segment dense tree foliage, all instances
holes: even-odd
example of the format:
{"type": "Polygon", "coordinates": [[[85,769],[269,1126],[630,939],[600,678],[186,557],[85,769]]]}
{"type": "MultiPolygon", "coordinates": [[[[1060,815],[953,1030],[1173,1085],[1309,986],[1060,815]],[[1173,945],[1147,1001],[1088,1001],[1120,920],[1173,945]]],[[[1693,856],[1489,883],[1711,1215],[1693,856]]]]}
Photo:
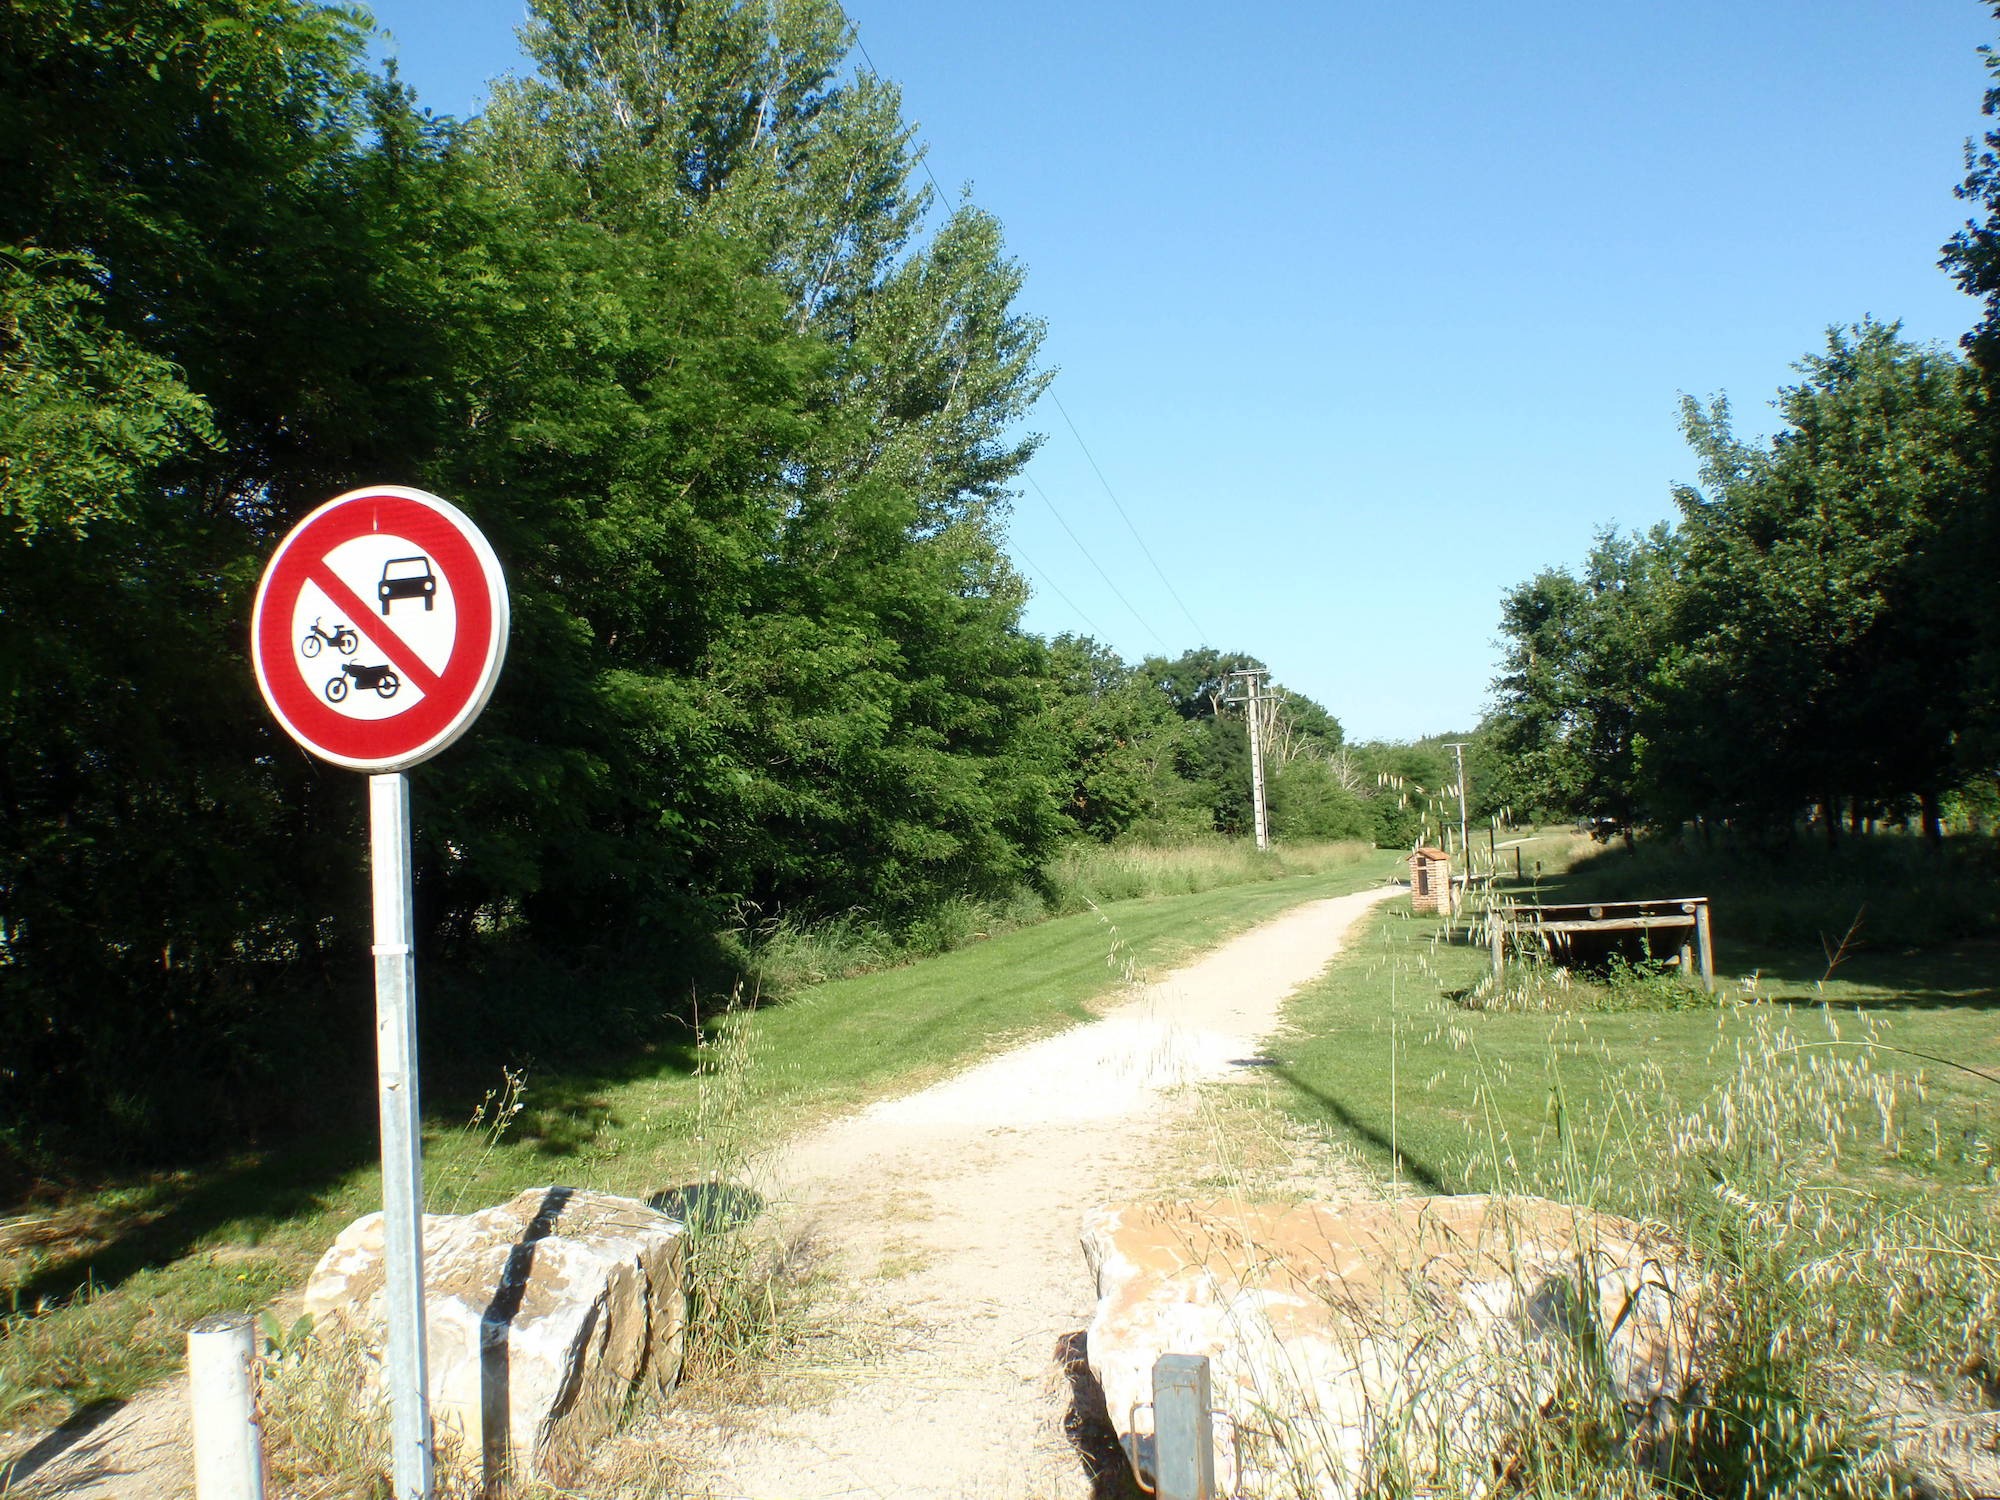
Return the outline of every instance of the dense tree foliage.
{"type": "MultiPolygon", "coordinates": [[[[416,777],[419,927],[458,974],[513,963],[506,999],[550,1034],[616,1037],[618,1011],[599,975],[648,973],[647,1014],[673,1006],[729,914],[863,913],[892,928],[955,898],[1016,891],[1063,838],[1176,837],[1248,824],[1248,770],[1241,711],[1218,702],[1223,674],[1250,658],[1208,651],[1130,666],[1089,640],[1040,641],[1019,627],[1024,590],[1000,547],[1009,484],[1034,450],[1020,424],[1046,380],[998,223],[969,201],[931,208],[896,88],[850,63],[851,30],[834,0],[534,0],[524,38],[537,71],[500,84],[480,119],[436,120],[368,56],[358,14],[302,0],[21,0],[0,21],[0,799],[0,1151],[213,1143],[276,1121],[321,1094],[278,1084],[308,1054],[334,1079],[363,1064],[368,1043],[360,782],[305,757],[268,722],[243,654],[250,593],[273,542],[309,508],[358,482],[412,483],[452,497],[487,531],[508,570],[515,626],[507,673],[477,731],[416,777]]],[[[1355,798],[1321,770],[1341,731],[1321,707],[1296,697],[1274,709],[1274,804],[1286,832],[1367,831],[1355,798]]]]}
{"type": "MultiPolygon", "coordinates": [[[[1965,659],[1969,688],[1960,739],[1961,765],[2000,766],[2000,610],[1993,607],[1993,580],[2000,577],[2000,408],[2000,130],[1990,130],[1979,143],[1967,146],[1968,175],[1957,191],[1976,213],[1945,248],[1944,263],[1964,291],[1983,300],[1983,315],[1965,340],[1974,388],[1973,471],[1963,503],[1948,521],[1941,569],[1962,592],[1961,632],[1955,648],[1965,659]]],[[[2000,116],[2000,52],[1990,47],[1982,51],[1989,80],[1982,107],[1988,118],[2000,116]]]]}
{"type": "Polygon", "coordinates": [[[1700,461],[1702,485],[1678,491],[1679,523],[1641,536],[1601,535],[1580,576],[1554,569],[1510,591],[1503,604],[1504,669],[1490,739],[1504,754],[1518,804],[1581,814],[1619,827],[1691,821],[1779,837],[1810,809],[1831,838],[1842,823],[1915,809],[1934,835],[1943,792],[1991,771],[1961,730],[1979,714],[1967,625],[1992,595],[1992,578],[1973,576],[1957,543],[1984,507],[1980,393],[1972,369],[1943,351],[1905,342],[1893,326],[1869,323],[1831,332],[1825,352],[1806,358],[1776,405],[1786,425],[1766,446],[1736,439],[1725,402],[1684,404],[1684,429],[1700,461]]]}

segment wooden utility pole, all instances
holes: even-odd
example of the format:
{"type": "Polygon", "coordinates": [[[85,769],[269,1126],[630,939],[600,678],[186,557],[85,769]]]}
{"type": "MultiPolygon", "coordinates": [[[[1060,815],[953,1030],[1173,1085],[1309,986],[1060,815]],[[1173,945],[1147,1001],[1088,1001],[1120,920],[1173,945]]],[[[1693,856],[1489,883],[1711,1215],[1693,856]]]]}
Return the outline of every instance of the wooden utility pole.
{"type": "Polygon", "coordinates": [[[1470,872],[1467,826],[1467,806],[1466,783],[1463,752],[1468,742],[1457,742],[1448,745],[1454,752],[1456,765],[1458,798],[1460,806],[1459,830],[1460,834],[1459,846],[1462,859],[1465,863],[1468,876],[1470,872]]]}
{"type": "Polygon", "coordinates": [[[1468,830],[1466,784],[1463,752],[1467,742],[1456,742],[1447,746],[1454,751],[1460,816],[1458,849],[1461,869],[1453,888],[1452,910],[1457,911],[1461,894],[1468,901],[1472,890],[1472,876],[1468,830]]]}
{"type": "Polygon", "coordinates": [[[1245,704],[1248,724],[1252,771],[1253,813],[1256,848],[1266,850],[1269,846],[1267,808],[1262,753],[1262,704],[1261,679],[1268,673],[1266,668],[1234,670],[1228,677],[1244,679],[1245,696],[1241,698],[1225,698],[1224,702],[1245,704]]]}

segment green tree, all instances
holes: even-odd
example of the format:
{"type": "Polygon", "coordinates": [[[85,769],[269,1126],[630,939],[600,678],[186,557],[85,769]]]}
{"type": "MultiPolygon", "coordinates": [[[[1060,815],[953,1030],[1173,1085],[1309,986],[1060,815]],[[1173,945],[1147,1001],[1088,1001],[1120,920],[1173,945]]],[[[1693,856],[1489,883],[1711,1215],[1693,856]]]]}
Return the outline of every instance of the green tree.
{"type": "Polygon", "coordinates": [[[1976,414],[1968,371],[1947,353],[1901,340],[1896,326],[1868,322],[1829,333],[1826,351],[1800,362],[1801,382],[1782,391],[1777,405],[1786,427],[1764,448],[1734,438],[1725,404],[1685,404],[1687,436],[1701,458],[1704,488],[1679,491],[1686,576],[1676,596],[1673,650],[1659,671],[1652,773],[1675,813],[1703,812],[1787,826],[1800,808],[1816,803],[1831,837],[1846,798],[1882,802],[1914,793],[1935,836],[1938,798],[1954,776],[1955,738],[1971,690],[1960,635],[1967,601],[1953,585],[1961,570],[1944,544],[1978,478],[1970,463],[1976,414]]]}
{"type": "MultiPolygon", "coordinates": [[[[1967,174],[1956,192],[1975,214],[1944,248],[1942,262],[1965,292],[1983,300],[1982,316],[1963,341],[1971,363],[1975,416],[1967,441],[1968,483],[1942,537],[1940,576],[1961,603],[1960,635],[1953,648],[1965,661],[1967,692],[1957,749],[1960,772],[1991,781],[2000,770],[2000,617],[1994,579],[2000,578],[2000,262],[2000,130],[1991,130],[1967,146],[1967,174]]],[[[1981,48],[1989,81],[1981,106],[1986,117],[2000,116],[2000,52],[1981,48]]]]}
{"type": "Polygon", "coordinates": [[[1664,527],[1645,535],[1599,534],[1579,579],[1564,570],[1550,570],[1505,595],[1502,614],[1503,674],[1497,681],[1493,741],[1509,765],[1504,793],[1527,807],[1609,821],[1628,839],[1647,809],[1647,791],[1640,765],[1652,673],[1671,636],[1675,541],[1664,527]]]}
{"type": "Polygon", "coordinates": [[[1050,665],[1054,681],[1053,706],[1066,785],[1062,810],[1080,831],[1104,841],[1136,830],[1155,833],[1192,832],[1209,825],[1207,808],[1198,808],[1178,770],[1193,725],[1179,716],[1173,704],[1143,672],[1127,666],[1114,652],[1090,639],[1064,635],[1050,643],[1050,665]]]}
{"type": "MultiPolygon", "coordinates": [[[[536,905],[604,910],[602,844],[653,876],[618,880],[619,907],[643,922],[687,880],[712,904],[869,909],[892,919],[958,890],[998,890],[1023,877],[1059,826],[1041,715],[1042,649],[1017,629],[1023,591],[998,546],[1006,486],[1033,448],[1012,430],[1043,385],[1033,365],[1042,329],[1012,309],[1021,281],[991,217],[964,204],[919,244],[924,195],[909,185],[915,152],[892,85],[842,74],[852,34],[836,5],[539,0],[524,37],[541,75],[500,86],[474,141],[488,184],[517,210],[530,241],[619,259],[703,267],[700,293],[638,269],[606,276],[603,309],[560,343],[598,346],[516,389],[524,419],[568,460],[508,479],[537,509],[576,516],[576,530],[532,564],[575,649],[564,675],[600,703],[638,716],[576,769],[597,783],[559,879],[539,879],[536,905]],[[716,406],[749,397],[746,427],[716,406]],[[601,559],[622,558],[609,592],[601,559]]],[[[562,743],[533,726],[542,705],[522,704],[521,740],[562,743]]],[[[538,794],[524,787],[510,821],[531,826],[538,794]]],[[[559,908],[549,930],[576,930],[559,908]]]]}
{"type": "Polygon", "coordinates": [[[300,859],[301,849],[354,844],[355,809],[314,793],[317,774],[270,726],[244,665],[243,627],[263,548],[276,529],[358,471],[409,475],[407,455],[439,430],[430,384],[436,326],[422,295],[432,260],[423,184],[444,146],[397,87],[366,69],[362,28],[347,13],[296,3],[25,0],[0,16],[0,301],[0,461],[0,634],[5,634],[0,841],[1,1131],[19,1143],[68,1122],[105,1141],[227,1136],[288,1109],[290,1095],[267,1087],[267,1062],[331,1016],[326,954],[353,903],[332,863],[300,859]]]}
{"type": "Polygon", "coordinates": [[[1348,785],[1339,768],[1328,757],[1307,755],[1293,759],[1280,767],[1270,782],[1270,823],[1273,836],[1281,839],[1306,838],[1376,840],[1379,825],[1357,791],[1348,785]]]}

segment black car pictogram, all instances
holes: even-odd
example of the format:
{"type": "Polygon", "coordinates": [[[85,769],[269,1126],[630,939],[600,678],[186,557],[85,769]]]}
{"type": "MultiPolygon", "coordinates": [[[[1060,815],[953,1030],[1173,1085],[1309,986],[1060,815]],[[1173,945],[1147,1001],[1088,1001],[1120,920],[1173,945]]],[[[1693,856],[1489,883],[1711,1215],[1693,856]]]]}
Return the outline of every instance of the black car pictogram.
{"type": "Polygon", "coordinates": [[[378,596],[381,612],[386,617],[390,612],[391,604],[394,600],[421,598],[427,612],[435,606],[436,577],[426,556],[390,558],[384,565],[378,588],[378,596]]]}

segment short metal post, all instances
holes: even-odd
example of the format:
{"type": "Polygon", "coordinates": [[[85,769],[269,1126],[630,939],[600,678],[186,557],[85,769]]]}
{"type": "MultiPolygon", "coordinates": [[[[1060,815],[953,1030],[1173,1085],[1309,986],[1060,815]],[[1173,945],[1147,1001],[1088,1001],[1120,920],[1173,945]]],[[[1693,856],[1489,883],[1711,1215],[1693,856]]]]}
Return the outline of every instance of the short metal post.
{"type": "Polygon", "coordinates": [[[1208,1357],[1168,1354],[1157,1359],[1153,1371],[1157,1491],[1158,1500],[1216,1500],[1210,1369],[1208,1357]]]}
{"type": "Polygon", "coordinates": [[[187,1341],[196,1500],[262,1500],[264,1493],[263,1451],[255,1398],[255,1327],[250,1313],[231,1313],[204,1318],[189,1329],[187,1341]]]}
{"type": "Polygon", "coordinates": [[[1708,901],[1704,898],[1696,902],[1696,918],[1699,961],[1703,985],[1710,994],[1715,991],[1714,966],[1709,907],[1708,901]]]}
{"type": "Polygon", "coordinates": [[[407,777],[399,772],[369,777],[380,1124],[383,1168],[385,1284],[387,1319],[386,1379],[391,1405],[394,1500],[430,1500],[433,1488],[433,1450],[428,1405],[422,1245],[422,1168],[414,983],[410,813],[407,777]]]}

